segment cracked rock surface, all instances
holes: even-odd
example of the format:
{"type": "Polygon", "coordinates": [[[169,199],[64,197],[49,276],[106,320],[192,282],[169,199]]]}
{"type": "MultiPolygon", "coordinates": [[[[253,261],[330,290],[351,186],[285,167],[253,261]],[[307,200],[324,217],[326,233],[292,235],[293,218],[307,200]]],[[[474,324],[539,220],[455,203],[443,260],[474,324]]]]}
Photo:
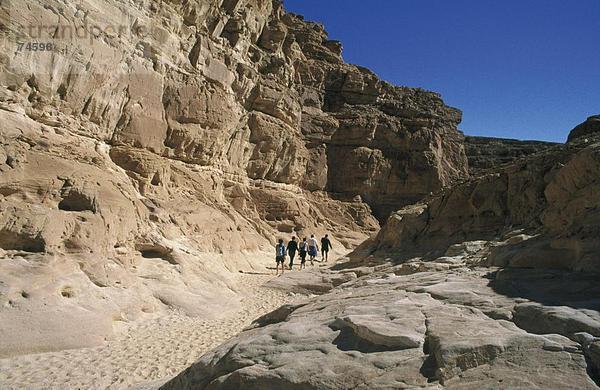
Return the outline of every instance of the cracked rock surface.
{"type": "MultiPolygon", "coordinates": [[[[586,292],[572,288],[568,298],[561,289],[585,281],[586,275],[532,271],[513,279],[504,274],[517,271],[469,267],[464,262],[449,270],[401,272],[403,265],[384,264],[364,276],[349,281],[324,294],[317,288],[318,296],[279,312],[268,321],[256,321],[255,325],[203,357],[160,389],[227,389],[242,386],[246,389],[372,389],[447,388],[452,389],[541,388],[556,389],[560,388],[597,389],[598,340],[595,336],[600,329],[600,313],[590,308],[589,296],[600,296],[600,287],[590,285],[586,292]],[[544,300],[527,294],[527,287],[546,275],[544,300]],[[521,295],[506,293],[507,289],[524,291],[521,295]]],[[[293,285],[293,277],[286,281],[276,281],[278,287],[293,285]]],[[[437,259],[426,263],[431,266],[439,263],[437,259]]]]}

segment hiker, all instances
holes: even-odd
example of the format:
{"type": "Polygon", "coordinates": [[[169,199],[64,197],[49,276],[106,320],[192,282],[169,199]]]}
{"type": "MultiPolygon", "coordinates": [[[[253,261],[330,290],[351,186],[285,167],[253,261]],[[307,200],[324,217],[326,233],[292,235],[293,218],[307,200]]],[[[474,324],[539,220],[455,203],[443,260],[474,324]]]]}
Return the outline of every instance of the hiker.
{"type": "Polygon", "coordinates": [[[314,236],[315,235],[311,235],[310,239],[308,241],[308,255],[310,256],[311,266],[314,266],[314,261],[315,259],[318,255],[318,246],[317,241],[314,236]]]}
{"type": "Polygon", "coordinates": [[[286,255],[286,247],[285,247],[283,239],[279,239],[277,244],[276,247],[276,275],[278,275],[279,271],[279,267],[281,264],[281,275],[283,275],[284,271],[284,263],[286,255]]]}
{"type": "Polygon", "coordinates": [[[289,267],[290,270],[292,270],[295,256],[298,249],[298,244],[296,240],[296,237],[292,237],[291,241],[289,241],[287,249],[288,254],[290,258],[289,267]]]}
{"type": "Polygon", "coordinates": [[[331,248],[332,250],[332,246],[331,242],[328,237],[327,233],[321,240],[321,247],[322,257],[326,263],[328,260],[328,253],[331,248]]]}
{"type": "Polygon", "coordinates": [[[306,267],[305,262],[306,264],[306,258],[308,250],[308,246],[307,239],[308,238],[304,237],[302,242],[300,242],[299,247],[299,255],[301,260],[300,269],[302,269],[306,267]]]}

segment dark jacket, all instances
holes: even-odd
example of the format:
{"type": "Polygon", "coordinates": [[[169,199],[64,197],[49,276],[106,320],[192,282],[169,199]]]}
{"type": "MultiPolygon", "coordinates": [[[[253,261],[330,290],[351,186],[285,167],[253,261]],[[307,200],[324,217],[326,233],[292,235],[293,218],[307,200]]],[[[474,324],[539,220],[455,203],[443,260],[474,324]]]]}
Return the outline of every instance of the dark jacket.
{"type": "Polygon", "coordinates": [[[294,253],[298,250],[298,243],[295,241],[289,241],[287,249],[289,254],[294,253]]]}
{"type": "Polygon", "coordinates": [[[329,251],[332,247],[330,240],[327,238],[323,237],[321,240],[321,246],[323,251],[329,251]]]}

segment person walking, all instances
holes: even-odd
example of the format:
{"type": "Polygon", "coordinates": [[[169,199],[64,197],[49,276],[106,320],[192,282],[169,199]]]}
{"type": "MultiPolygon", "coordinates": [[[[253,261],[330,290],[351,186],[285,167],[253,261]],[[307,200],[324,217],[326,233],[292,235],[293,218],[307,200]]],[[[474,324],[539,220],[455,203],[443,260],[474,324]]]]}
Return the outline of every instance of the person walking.
{"type": "Polygon", "coordinates": [[[292,270],[295,256],[298,249],[298,244],[296,240],[296,237],[292,237],[291,241],[289,241],[287,248],[287,252],[289,256],[290,260],[289,265],[289,269],[292,270]]]}
{"type": "Polygon", "coordinates": [[[321,240],[321,247],[322,257],[325,262],[329,261],[328,260],[328,253],[331,248],[332,250],[331,240],[330,242],[329,238],[327,233],[321,240]]]}
{"type": "Polygon", "coordinates": [[[308,241],[308,255],[310,256],[311,266],[314,266],[314,261],[315,259],[318,255],[318,245],[317,241],[314,236],[315,235],[311,235],[310,239],[308,241]]]}
{"type": "Polygon", "coordinates": [[[299,243],[299,254],[301,261],[300,265],[300,269],[302,269],[306,267],[305,262],[306,264],[306,258],[308,250],[308,246],[307,239],[308,238],[304,237],[302,242],[299,243]]]}
{"type": "Polygon", "coordinates": [[[279,273],[279,267],[281,264],[281,275],[283,275],[284,271],[284,263],[286,255],[286,247],[284,243],[283,239],[279,239],[277,244],[276,247],[276,275],[280,274],[279,273]]]}

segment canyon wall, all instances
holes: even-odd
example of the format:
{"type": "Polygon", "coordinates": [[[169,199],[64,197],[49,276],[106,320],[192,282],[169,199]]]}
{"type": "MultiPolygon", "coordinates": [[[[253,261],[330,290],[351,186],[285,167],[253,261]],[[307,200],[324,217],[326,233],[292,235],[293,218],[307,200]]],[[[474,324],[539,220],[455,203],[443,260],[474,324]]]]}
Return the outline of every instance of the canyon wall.
{"type": "Polygon", "coordinates": [[[576,137],[566,145],[558,145],[484,172],[392,214],[374,241],[367,241],[333,270],[286,275],[270,282],[270,286],[292,292],[307,290],[318,296],[284,306],[260,318],[240,334],[202,356],[159,389],[295,388],[300,389],[490,389],[567,388],[598,389],[600,384],[600,290],[598,286],[600,217],[599,189],[600,159],[600,135],[587,132],[585,137],[576,137]]]}
{"type": "Polygon", "coordinates": [[[323,27],[286,12],[277,0],[84,0],[76,3],[57,0],[13,0],[0,2],[0,318],[0,357],[103,344],[128,324],[168,315],[172,311],[205,318],[218,318],[239,304],[238,287],[231,275],[238,272],[267,272],[273,262],[272,243],[277,237],[331,233],[338,254],[344,254],[380,231],[378,235],[360,246],[361,263],[339,264],[352,270],[295,273],[271,282],[272,288],[302,287],[325,296],[282,308],[258,320],[248,330],[203,357],[163,388],[295,387],[300,388],[498,387],[567,386],[598,388],[600,322],[595,275],[564,271],[598,271],[600,142],[594,117],[573,131],[569,144],[551,146],[469,138],[457,130],[462,113],[445,105],[439,95],[419,89],[391,86],[369,70],[343,62],[341,43],[329,39],[323,27]],[[500,271],[479,266],[519,267],[500,271]],[[476,177],[469,177],[468,156],[476,177]]]}
{"type": "Polygon", "coordinates": [[[149,1],[86,0],[78,2],[24,0],[2,2],[0,12],[2,47],[0,58],[0,304],[2,342],[0,356],[100,344],[120,325],[177,310],[206,317],[220,316],[223,306],[235,307],[237,299],[230,272],[259,270],[272,263],[272,240],[282,236],[332,233],[335,247],[343,254],[377,231],[390,212],[449,185],[468,173],[462,134],[456,129],[462,113],[445,105],[437,93],[388,85],[366,69],[344,63],[339,42],[329,40],[322,26],[285,12],[278,0],[149,1]]]}
{"type": "Polygon", "coordinates": [[[232,1],[198,1],[127,4],[126,8],[110,1],[85,2],[78,8],[50,2],[43,7],[32,0],[31,11],[24,12],[25,2],[7,3],[8,33],[3,75],[4,101],[26,108],[28,116],[51,125],[59,125],[61,115],[78,122],[80,134],[116,146],[145,149],[159,156],[201,166],[211,166],[233,175],[294,185],[310,191],[328,191],[345,199],[360,195],[383,221],[390,211],[449,184],[467,172],[461,134],[456,129],[462,113],[446,106],[437,94],[417,89],[394,87],[378,79],[371,71],[343,63],[340,42],[330,41],[322,26],[284,12],[279,1],[232,1]],[[39,40],[55,40],[53,52],[18,52],[17,43],[34,39],[20,34],[32,26],[43,26],[39,40]],[[85,40],[68,34],[81,28],[90,30],[85,40]]]}
{"type": "Polygon", "coordinates": [[[450,245],[466,241],[483,240],[496,240],[512,236],[489,259],[488,265],[527,268],[554,268],[581,271],[600,271],[597,236],[600,232],[600,201],[597,195],[600,166],[600,140],[598,134],[590,134],[585,138],[579,138],[568,143],[520,160],[466,181],[414,205],[401,209],[392,215],[376,239],[375,248],[382,253],[403,253],[407,255],[417,250],[424,254],[445,251],[450,245]]]}
{"type": "Polygon", "coordinates": [[[519,158],[525,158],[537,153],[545,151],[550,148],[558,145],[557,143],[537,141],[525,141],[510,139],[506,139],[485,137],[467,136],[465,139],[465,149],[468,161],[469,170],[472,175],[477,175],[484,171],[497,168],[501,165],[508,164],[519,158]]]}

